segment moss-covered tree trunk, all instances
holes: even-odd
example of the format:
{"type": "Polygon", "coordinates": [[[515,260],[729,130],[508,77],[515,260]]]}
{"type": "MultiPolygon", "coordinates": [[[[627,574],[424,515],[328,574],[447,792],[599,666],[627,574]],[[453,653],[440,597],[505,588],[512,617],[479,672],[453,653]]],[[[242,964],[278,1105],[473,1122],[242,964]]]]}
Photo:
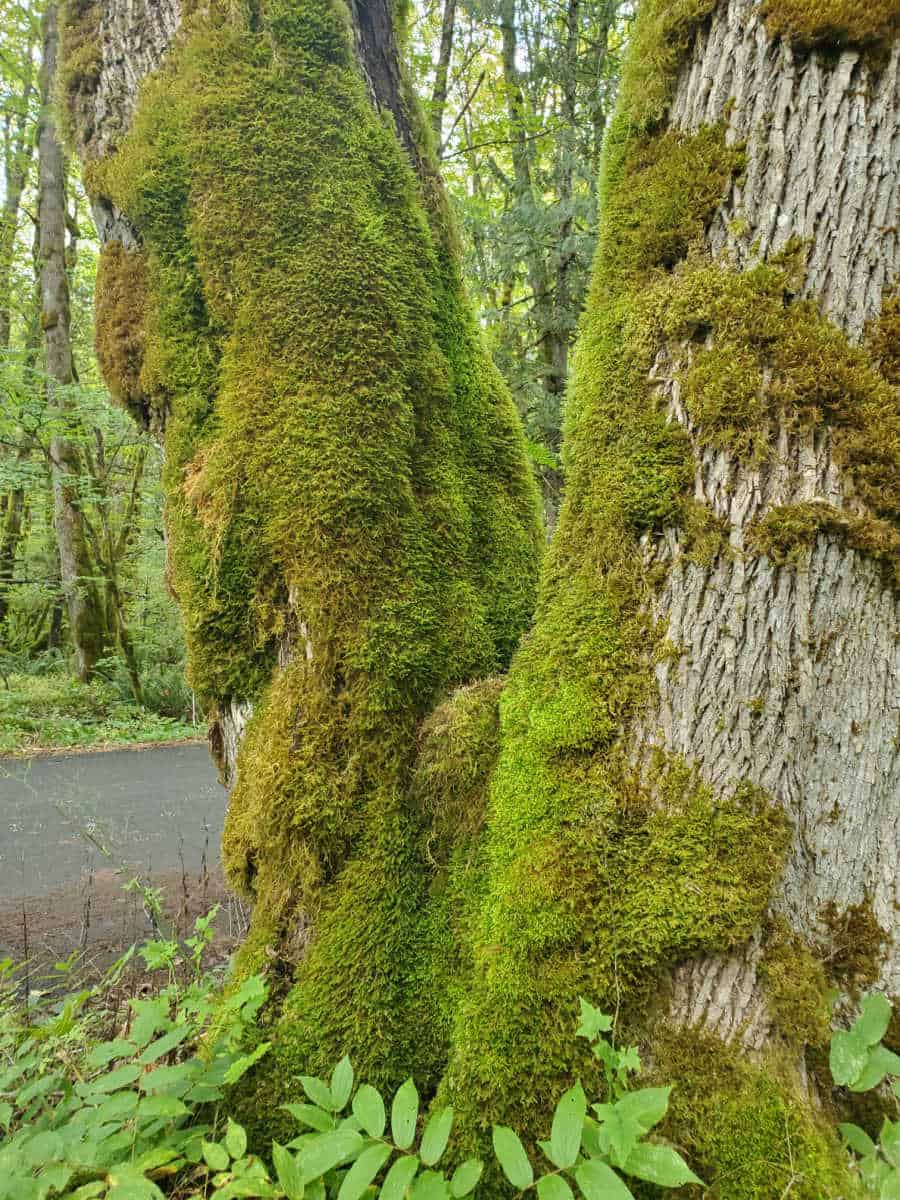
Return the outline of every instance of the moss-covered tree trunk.
{"type": "Polygon", "coordinates": [[[900,402],[897,390],[898,51],[896,5],[743,0],[642,0],[618,113],[606,142],[599,249],[570,389],[565,433],[567,493],[532,629],[514,662],[501,702],[501,749],[490,787],[477,914],[466,926],[472,975],[462,990],[443,1093],[466,1113],[473,1141],[493,1118],[546,1137],[549,1105],[567,1078],[596,1074],[572,1040],[579,993],[619,1014],[620,1036],[636,1039],[653,1071],[676,1086],[668,1129],[719,1198],[854,1195],[827,1120],[833,1099],[827,1071],[827,988],[899,991],[900,645],[897,640],[900,554],[900,402]]]}
{"type": "Polygon", "coordinates": [[[62,86],[104,245],[97,292],[98,353],[109,386],[138,419],[163,435],[170,580],[184,613],[192,682],[212,712],[212,745],[232,790],[223,847],[228,876],[255,904],[241,968],[270,971],[282,1014],[256,1114],[262,1122],[298,1070],[324,1068],[347,1048],[373,1082],[399,1081],[412,1070],[436,1079],[443,1060],[423,1003],[419,947],[430,874],[425,816],[411,782],[419,722],[452,687],[503,670],[532,612],[540,532],[536,491],[512,401],[484,350],[460,280],[456,243],[424,123],[401,75],[393,10],[387,0],[270,0],[182,5],[68,0],[62,86]]]}

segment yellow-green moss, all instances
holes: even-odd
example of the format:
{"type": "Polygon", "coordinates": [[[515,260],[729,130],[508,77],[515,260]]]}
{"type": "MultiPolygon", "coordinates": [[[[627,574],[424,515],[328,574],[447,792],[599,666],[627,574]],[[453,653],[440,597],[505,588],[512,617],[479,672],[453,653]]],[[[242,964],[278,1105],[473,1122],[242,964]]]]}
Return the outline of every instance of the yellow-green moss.
{"type": "Polygon", "coordinates": [[[822,1050],[830,1042],[829,1009],[827,998],[828,982],[822,957],[792,930],[784,918],[774,917],[768,924],[765,935],[764,952],[760,967],[760,977],[764,987],[767,1006],[774,1021],[776,1035],[790,1046],[794,1052],[802,1054],[810,1047],[822,1050]]]}
{"type": "Polygon", "coordinates": [[[827,534],[882,564],[887,582],[896,587],[900,582],[900,532],[895,524],[840,509],[823,502],[809,502],[774,507],[750,528],[749,544],[757,553],[765,555],[779,565],[797,564],[820,534],[827,534]]]}
{"type": "Polygon", "coordinates": [[[895,0],[763,0],[761,8],[770,35],[786,38],[803,48],[836,48],[855,47],[888,49],[900,29],[900,13],[895,0]]]}
{"type": "Polygon", "coordinates": [[[691,47],[697,30],[713,13],[718,0],[643,0],[639,18],[632,26],[628,56],[623,66],[619,112],[630,121],[644,126],[663,117],[671,99],[678,69],[691,47]]]}
{"type": "Polygon", "coordinates": [[[75,130],[91,126],[89,114],[93,95],[99,76],[102,63],[100,35],[101,5],[98,0],[62,0],[59,13],[60,43],[59,67],[56,84],[63,130],[69,142],[75,142],[75,130]]]}
{"type": "Polygon", "coordinates": [[[95,345],[99,366],[114,398],[130,412],[140,424],[147,426],[150,422],[147,392],[142,383],[149,284],[145,257],[140,250],[126,250],[120,241],[109,241],[102,249],[98,264],[95,298],[95,345]]]}
{"type": "MultiPolygon", "coordinates": [[[[735,1045],[726,1045],[717,1037],[691,1029],[676,1030],[663,1027],[653,1036],[651,1056],[659,1081],[674,1082],[669,1115],[661,1132],[673,1134],[697,1174],[707,1183],[709,1200],[770,1200],[787,1194],[800,1200],[853,1200],[864,1195],[847,1166],[848,1156],[825,1116],[811,1105],[794,1074],[790,1055],[771,1048],[760,1058],[735,1045]]],[[[690,1189],[668,1193],[674,1197],[694,1194],[690,1189]]]]}
{"type": "Polygon", "coordinates": [[[876,920],[870,896],[842,911],[831,901],[819,916],[829,932],[823,948],[829,976],[845,991],[856,997],[878,979],[889,936],[876,920]]]}
{"type": "Polygon", "coordinates": [[[895,387],[900,386],[900,293],[894,291],[884,294],[880,315],[867,328],[867,340],[871,353],[881,372],[890,384],[895,387]]]}
{"type": "Polygon", "coordinates": [[[287,993],[275,1050],[258,1085],[257,1113],[273,1094],[272,1078],[326,1067],[348,1050],[361,1074],[379,1084],[395,1083],[434,1051],[430,1029],[408,1019],[414,957],[430,880],[421,807],[409,789],[420,721],[452,686],[503,669],[531,612],[541,537],[535,487],[513,402],[486,354],[463,289],[445,202],[424,150],[416,172],[390,120],[374,110],[357,66],[345,7],[312,0],[269,0],[251,20],[225,0],[193,9],[161,71],[144,83],[130,132],[115,155],[92,168],[90,185],[110,198],[140,230],[148,265],[149,293],[141,382],[167,416],[165,477],[172,580],[184,613],[193,685],[211,702],[254,700],[255,710],[243,740],[222,849],[229,878],[255,899],[254,917],[242,967],[271,963],[287,993]]]}

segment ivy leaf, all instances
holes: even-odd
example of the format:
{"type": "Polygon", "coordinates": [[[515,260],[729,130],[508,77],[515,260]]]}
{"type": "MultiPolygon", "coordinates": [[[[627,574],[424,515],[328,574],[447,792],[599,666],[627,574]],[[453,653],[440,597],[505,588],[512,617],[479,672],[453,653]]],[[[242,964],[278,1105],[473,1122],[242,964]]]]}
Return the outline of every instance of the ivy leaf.
{"type": "Polygon", "coordinates": [[[533,1169],[518,1135],[509,1127],[494,1125],[492,1135],[493,1145],[497,1158],[504,1173],[511,1184],[520,1191],[530,1187],[534,1181],[533,1169]]]}
{"type": "Polygon", "coordinates": [[[703,1184],[701,1180],[693,1173],[678,1153],[670,1147],[648,1143],[643,1143],[633,1149],[623,1169],[628,1174],[642,1180],[664,1186],[673,1187],[689,1183],[703,1184]]]}
{"type": "Polygon", "coordinates": [[[393,1140],[399,1149],[408,1149],[414,1141],[419,1104],[419,1097],[413,1081],[411,1077],[401,1085],[394,1098],[391,1113],[391,1125],[393,1140]]]}
{"type": "Polygon", "coordinates": [[[454,1113],[453,1107],[449,1106],[434,1113],[427,1122],[423,1133],[420,1145],[420,1157],[422,1162],[429,1166],[435,1166],[445,1151],[452,1128],[454,1113]]]}
{"type": "Polygon", "coordinates": [[[349,1057],[345,1055],[336,1066],[332,1074],[330,1089],[334,1110],[340,1112],[348,1102],[352,1089],[354,1078],[353,1069],[349,1057]]]}
{"type": "Polygon", "coordinates": [[[859,1074],[850,1084],[850,1090],[854,1092],[865,1092],[879,1085],[888,1074],[900,1074],[900,1057],[882,1045],[878,1045],[869,1050],[866,1062],[859,1074]]]}
{"type": "Polygon", "coordinates": [[[345,1175],[338,1192],[338,1200],[360,1200],[381,1169],[393,1153],[393,1147],[385,1144],[376,1144],[369,1147],[362,1152],[345,1175]]]}
{"type": "Polygon", "coordinates": [[[886,1118],[880,1134],[880,1146],[885,1156],[894,1167],[900,1170],[900,1120],[893,1122],[886,1118]]]}
{"type": "Polygon", "coordinates": [[[382,1184],[380,1192],[380,1200],[402,1200],[419,1167],[419,1159],[414,1156],[403,1156],[395,1161],[390,1168],[382,1184]]]}
{"type": "Polygon", "coordinates": [[[581,1011],[579,1025],[575,1035],[592,1041],[602,1032],[610,1032],[614,1020],[579,996],[579,1002],[581,1011]]]}
{"type": "Polygon", "coordinates": [[[574,1171],[576,1180],[585,1200],[635,1200],[631,1191],[610,1166],[596,1159],[592,1159],[579,1164],[574,1171]]]}
{"type": "Polygon", "coordinates": [[[364,1129],[371,1137],[380,1138],[384,1132],[386,1121],[386,1116],[384,1102],[379,1092],[372,1086],[365,1084],[357,1092],[353,1099],[352,1110],[364,1129]]]}
{"type": "Polygon", "coordinates": [[[864,1041],[852,1031],[837,1030],[833,1035],[830,1050],[829,1065],[834,1082],[839,1086],[845,1086],[853,1083],[859,1076],[866,1064],[869,1056],[868,1048],[864,1041]]]}
{"type": "Polygon", "coordinates": [[[861,1003],[861,1014],[853,1024],[852,1031],[867,1046],[875,1046],[881,1041],[887,1031],[892,1016],[892,1006],[888,1000],[883,994],[875,992],[864,997],[861,1003]]]}
{"type": "Polygon", "coordinates": [[[468,1159],[456,1168],[449,1184],[451,1196],[456,1200],[461,1200],[471,1192],[480,1180],[483,1170],[483,1163],[476,1159],[468,1159]]]}
{"type": "Polygon", "coordinates": [[[300,1076],[300,1081],[306,1094],[312,1103],[330,1112],[336,1108],[330,1087],[317,1077],[300,1076]]]}
{"type": "MultiPolygon", "coordinates": [[[[561,1169],[567,1169],[574,1165],[579,1153],[587,1106],[585,1094],[580,1082],[563,1094],[556,1107],[552,1123],[549,1156],[554,1165],[561,1169]]],[[[554,1200],[550,1196],[546,1200],[554,1200]]]]}

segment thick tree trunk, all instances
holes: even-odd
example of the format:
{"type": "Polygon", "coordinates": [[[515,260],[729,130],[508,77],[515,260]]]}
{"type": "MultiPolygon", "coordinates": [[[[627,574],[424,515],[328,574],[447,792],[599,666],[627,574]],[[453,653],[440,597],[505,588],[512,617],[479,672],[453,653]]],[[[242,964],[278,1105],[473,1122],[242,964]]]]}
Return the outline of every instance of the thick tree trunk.
{"type": "Polygon", "coordinates": [[[288,992],[271,1072],[261,1083],[257,1120],[278,1119],[276,1096],[297,1065],[323,1068],[346,1048],[375,1082],[439,1071],[439,1049],[426,1026],[412,1018],[412,959],[429,890],[420,811],[409,790],[418,723],[447,689],[505,665],[530,614],[540,540],[536,493],[514,407],[483,347],[460,280],[455,235],[417,106],[400,72],[391,5],[385,0],[337,4],[298,0],[244,6],[222,1],[189,9],[113,0],[90,6],[69,0],[63,80],[104,246],[98,282],[98,351],[110,387],[144,423],[164,432],[170,578],[185,615],[192,682],[214,713],[212,745],[233,788],[223,847],[228,876],[257,903],[241,969],[271,968],[288,992]],[[86,46],[96,48],[90,69],[78,71],[86,46]]]}
{"type": "Polygon", "coordinates": [[[898,46],[884,43],[874,5],[872,36],[806,5],[805,27],[792,26],[793,6],[726,0],[691,7],[644,1],[604,166],[600,246],[577,358],[566,427],[567,494],[533,630],[511,669],[483,852],[490,867],[472,946],[473,980],[458,1017],[443,1094],[462,1107],[474,1142],[492,1117],[537,1132],[564,1078],[595,1070],[573,1050],[570,1031],[579,993],[609,1007],[664,1081],[676,1083],[669,1132],[721,1198],[854,1195],[836,1140],[821,1121],[832,1100],[826,1060],[828,985],[853,995],[872,985],[898,997],[900,788],[898,603],[900,402],[896,391],[896,285],[898,258],[898,46]]]}
{"type": "Polygon", "coordinates": [[[48,3],[43,20],[43,55],[41,73],[41,115],[38,132],[41,322],[43,327],[49,403],[56,427],[49,446],[54,498],[54,524],[59,552],[62,586],[65,594],[77,674],[83,680],[89,679],[105,647],[104,625],[86,537],[79,493],[82,466],[79,451],[67,430],[71,417],[71,405],[65,394],[75,378],[71,346],[69,292],[66,265],[66,167],[51,108],[58,49],[57,11],[55,3],[48,3]]]}

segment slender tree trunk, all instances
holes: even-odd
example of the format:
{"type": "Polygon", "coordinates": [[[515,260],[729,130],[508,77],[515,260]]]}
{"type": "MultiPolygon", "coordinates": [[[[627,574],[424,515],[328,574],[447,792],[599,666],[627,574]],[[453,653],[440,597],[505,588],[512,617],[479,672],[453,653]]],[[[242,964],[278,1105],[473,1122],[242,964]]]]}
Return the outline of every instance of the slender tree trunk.
{"type": "Polygon", "coordinates": [[[52,97],[58,51],[57,4],[48,3],[43,20],[43,58],[41,72],[41,115],[38,132],[40,267],[41,305],[48,384],[49,408],[58,427],[49,444],[54,497],[54,523],[59,551],[62,586],[65,595],[77,674],[83,680],[89,679],[104,648],[104,625],[86,537],[79,493],[82,465],[79,451],[69,432],[73,419],[66,391],[75,380],[70,331],[70,310],[65,247],[67,225],[65,163],[52,112],[52,97]]]}
{"type": "Polygon", "coordinates": [[[433,88],[431,110],[431,122],[439,152],[442,144],[442,130],[448,92],[449,70],[453,51],[457,0],[444,0],[440,47],[433,88]]]}
{"type": "Polygon", "coordinates": [[[29,41],[26,51],[22,80],[22,91],[15,110],[7,114],[3,130],[4,174],[4,198],[0,220],[0,351],[8,349],[11,335],[11,286],[16,237],[23,193],[27,182],[33,155],[33,144],[29,136],[29,112],[34,92],[34,73],[33,46],[29,41]]]}

